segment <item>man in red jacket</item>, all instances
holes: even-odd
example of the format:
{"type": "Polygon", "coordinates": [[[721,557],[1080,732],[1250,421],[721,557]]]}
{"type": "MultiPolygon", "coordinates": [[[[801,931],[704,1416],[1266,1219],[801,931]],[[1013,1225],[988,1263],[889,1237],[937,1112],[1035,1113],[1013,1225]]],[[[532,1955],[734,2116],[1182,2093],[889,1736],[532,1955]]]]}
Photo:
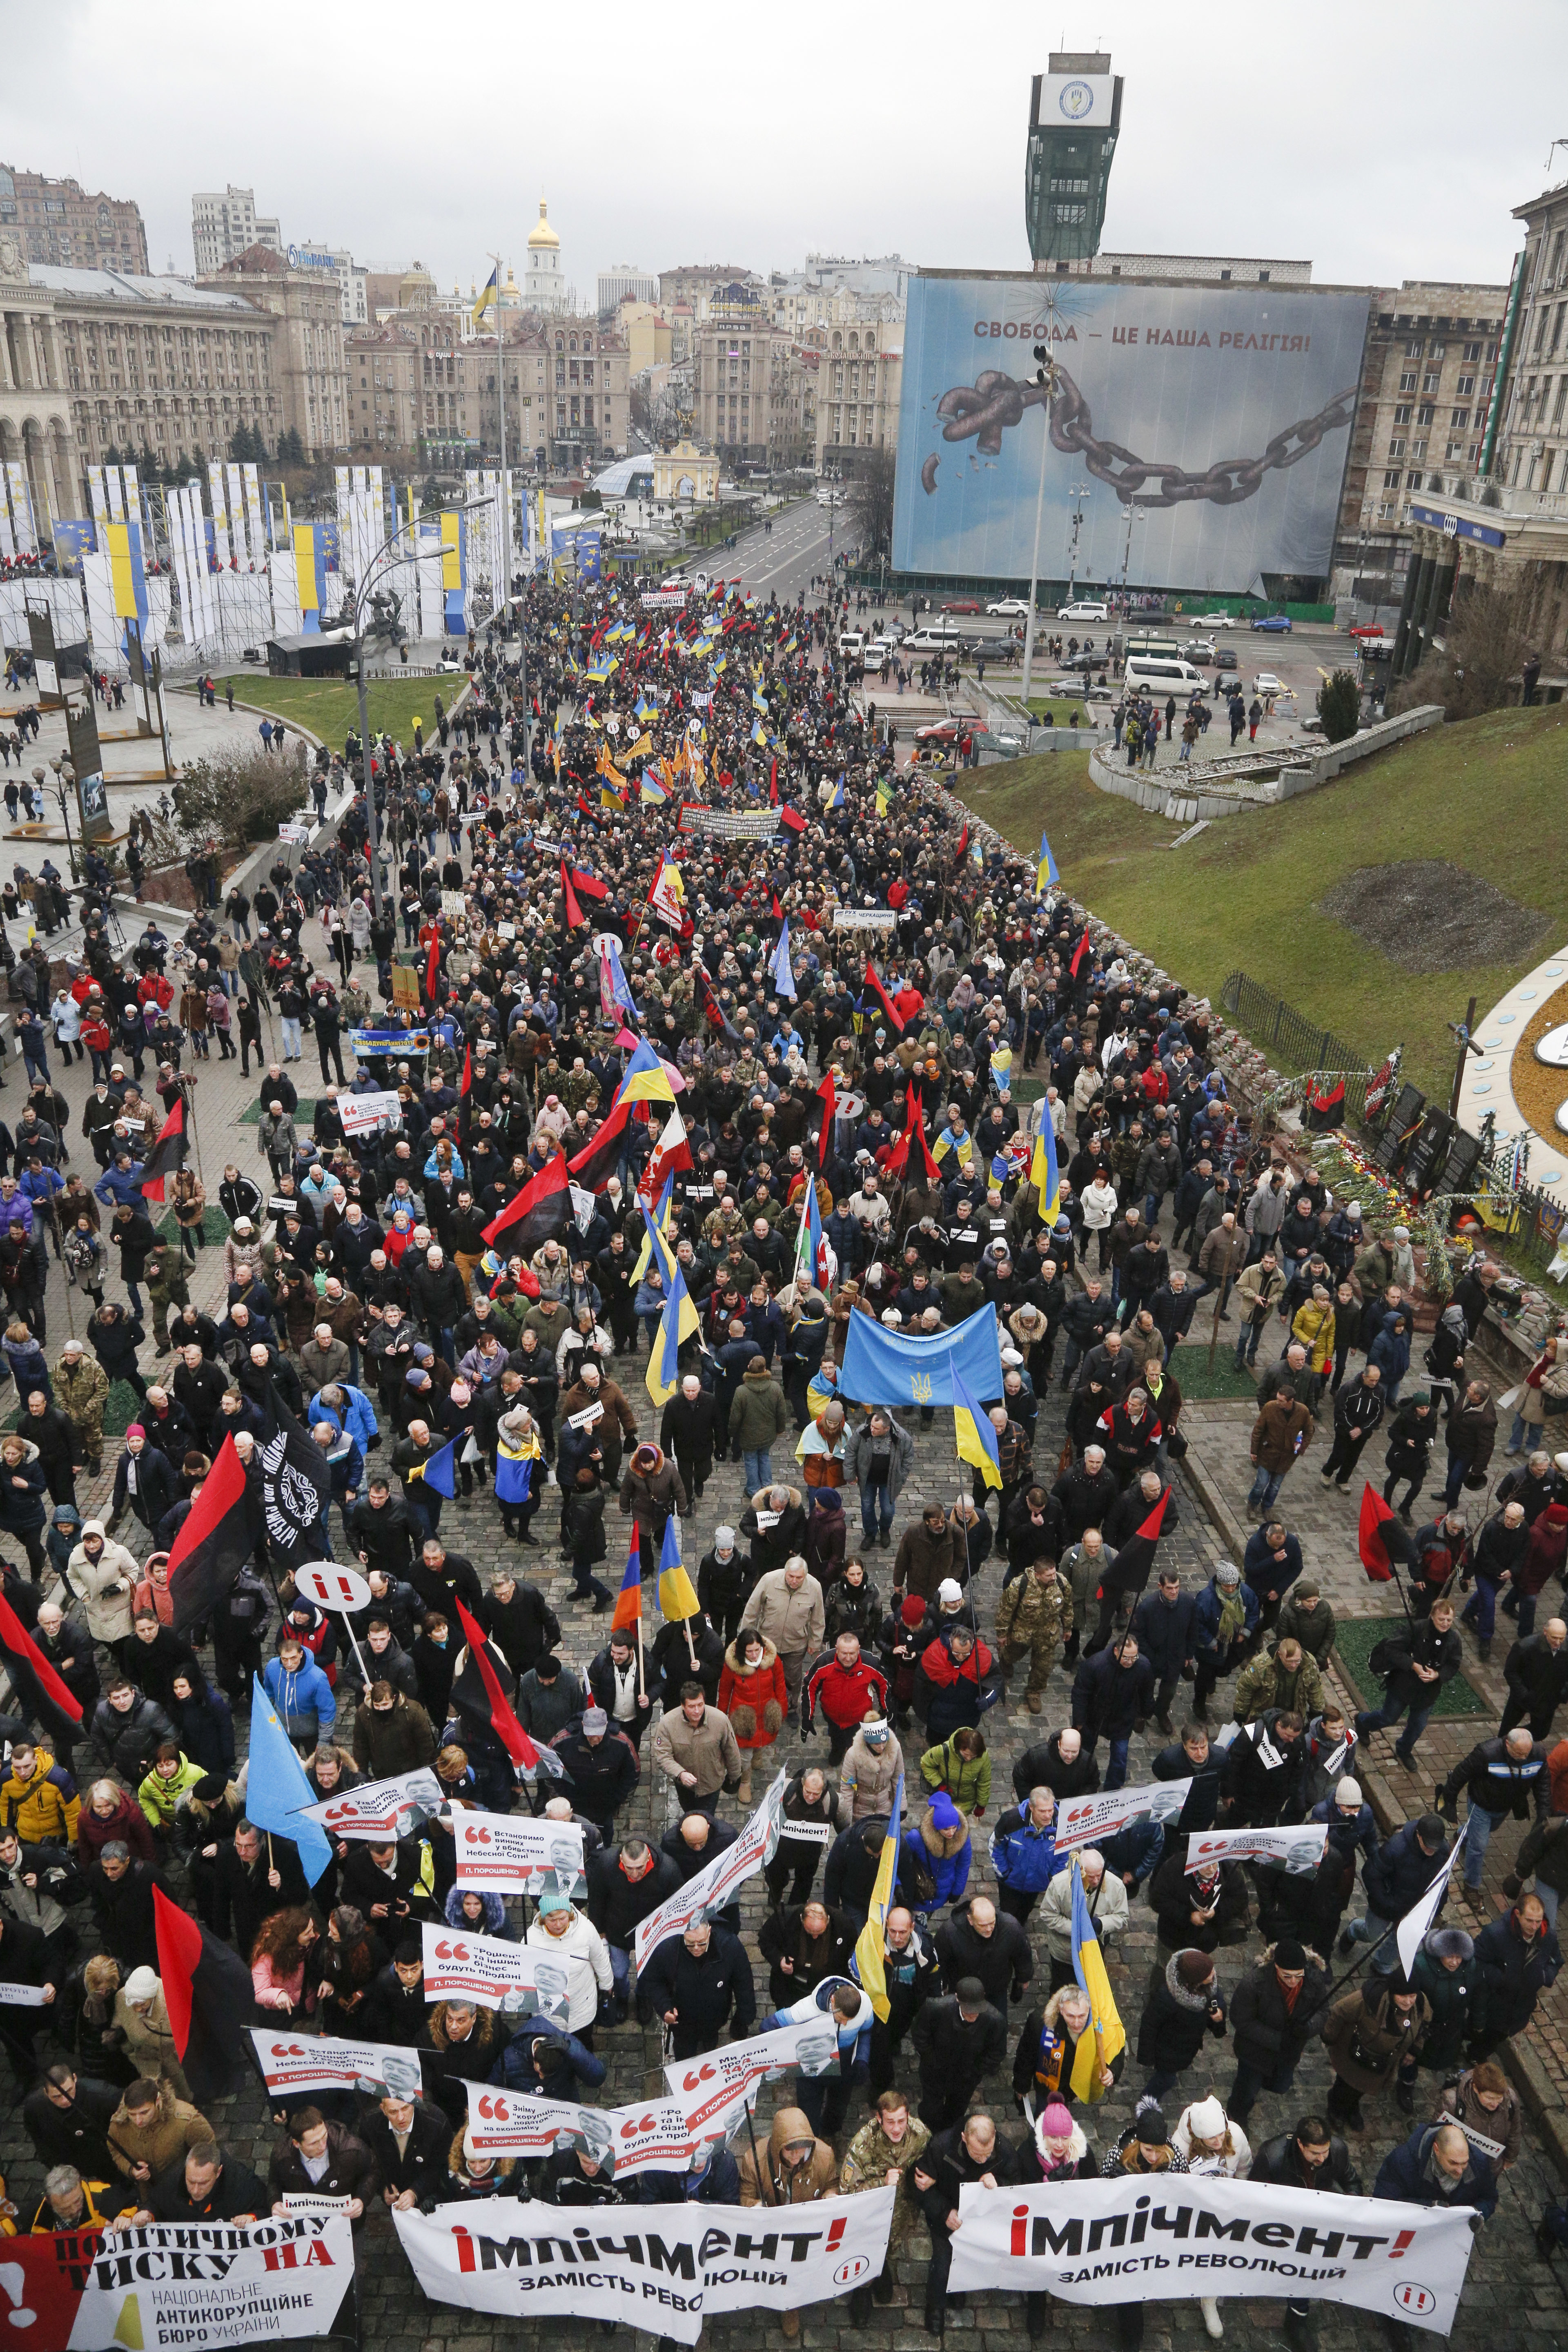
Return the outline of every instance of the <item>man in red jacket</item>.
{"type": "Polygon", "coordinates": [[[810,1737],[819,1702],[830,1734],[830,1763],[836,1765],[845,1757],[861,1723],[869,1716],[879,1718],[885,1715],[889,1698],[886,1675],[862,1658],[859,1639],[851,1632],[840,1634],[832,1652],[820,1656],[810,1667],[803,1684],[800,1718],[802,1738],[810,1737]]]}

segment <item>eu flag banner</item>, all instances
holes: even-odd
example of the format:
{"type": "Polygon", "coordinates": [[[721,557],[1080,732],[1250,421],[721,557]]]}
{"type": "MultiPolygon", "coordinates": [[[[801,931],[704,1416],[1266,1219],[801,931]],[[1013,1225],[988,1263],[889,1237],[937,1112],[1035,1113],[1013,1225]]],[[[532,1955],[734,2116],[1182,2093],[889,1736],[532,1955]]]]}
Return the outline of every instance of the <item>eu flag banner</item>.
{"type": "Polygon", "coordinates": [[[1003,1377],[995,1318],[984,1310],[967,1318],[955,1329],[915,1337],[889,1330],[865,1313],[851,1314],[840,1381],[841,1394],[861,1402],[889,1406],[953,1406],[961,1402],[952,1378],[955,1368],[967,1390],[983,1402],[1001,1399],[1003,1377]]]}

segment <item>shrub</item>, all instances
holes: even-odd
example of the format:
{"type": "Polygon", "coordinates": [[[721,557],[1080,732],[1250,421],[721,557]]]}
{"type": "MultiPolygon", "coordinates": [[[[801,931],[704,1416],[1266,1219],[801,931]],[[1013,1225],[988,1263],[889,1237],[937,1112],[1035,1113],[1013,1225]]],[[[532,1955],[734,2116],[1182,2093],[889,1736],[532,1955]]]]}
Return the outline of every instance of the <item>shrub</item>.
{"type": "Polygon", "coordinates": [[[1316,707],[1327,741],[1334,743],[1349,739],[1358,731],[1360,709],[1360,689],[1354,674],[1347,669],[1338,669],[1320,686],[1316,699],[1316,707]]]}
{"type": "Polygon", "coordinates": [[[307,802],[309,762],[303,743],[291,743],[282,758],[259,747],[195,762],[185,770],[174,795],[182,839],[192,847],[204,846],[213,840],[233,846],[276,837],[278,824],[290,821],[307,802]]]}

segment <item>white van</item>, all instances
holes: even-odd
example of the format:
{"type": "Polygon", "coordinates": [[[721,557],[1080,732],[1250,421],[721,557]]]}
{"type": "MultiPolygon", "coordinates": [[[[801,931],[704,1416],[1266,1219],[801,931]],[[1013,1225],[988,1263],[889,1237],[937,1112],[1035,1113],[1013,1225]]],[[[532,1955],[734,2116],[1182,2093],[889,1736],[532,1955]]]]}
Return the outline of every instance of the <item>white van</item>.
{"type": "Polygon", "coordinates": [[[1123,682],[1128,690],[1146,692],[1153,698],[1164,698],[1173,693],[1182,696],[1205,688],[1205,677],[1194,666],[1177,656],[1130,654],[1124,667],[1123,682]]]}
{"type": "Polygon", "coordinates": [[[840,658],[860,659],[864,652],[866,642],[865,635],[858,631],[842,631],[837,641],[837,648],[840,658]]]}

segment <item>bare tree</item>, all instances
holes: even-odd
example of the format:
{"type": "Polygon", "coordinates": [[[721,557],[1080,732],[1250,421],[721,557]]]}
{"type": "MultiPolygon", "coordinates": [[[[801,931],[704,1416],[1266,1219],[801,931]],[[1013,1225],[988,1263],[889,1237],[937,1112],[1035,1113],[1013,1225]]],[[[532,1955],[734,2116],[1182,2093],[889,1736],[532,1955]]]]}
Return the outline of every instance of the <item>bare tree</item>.
{"type": "Polygon", "coordinates": [[[862,545],[868,559],[890,554],[896,465],[894,456],[881,447],[865,452],[850,485],[849,500],[862,533],[862,545]]]}
{"type": "Polygon", "coordinates": [[[1440,703],[1449,722],[1464,719],[1506,706],[1516,698],[1516,684],[1530,647],[1521,593],[1465,582],[1447,622],[1442,649],[1433,648],[1389,698],[1390,715],[1423,704],[1440,703]]]}

